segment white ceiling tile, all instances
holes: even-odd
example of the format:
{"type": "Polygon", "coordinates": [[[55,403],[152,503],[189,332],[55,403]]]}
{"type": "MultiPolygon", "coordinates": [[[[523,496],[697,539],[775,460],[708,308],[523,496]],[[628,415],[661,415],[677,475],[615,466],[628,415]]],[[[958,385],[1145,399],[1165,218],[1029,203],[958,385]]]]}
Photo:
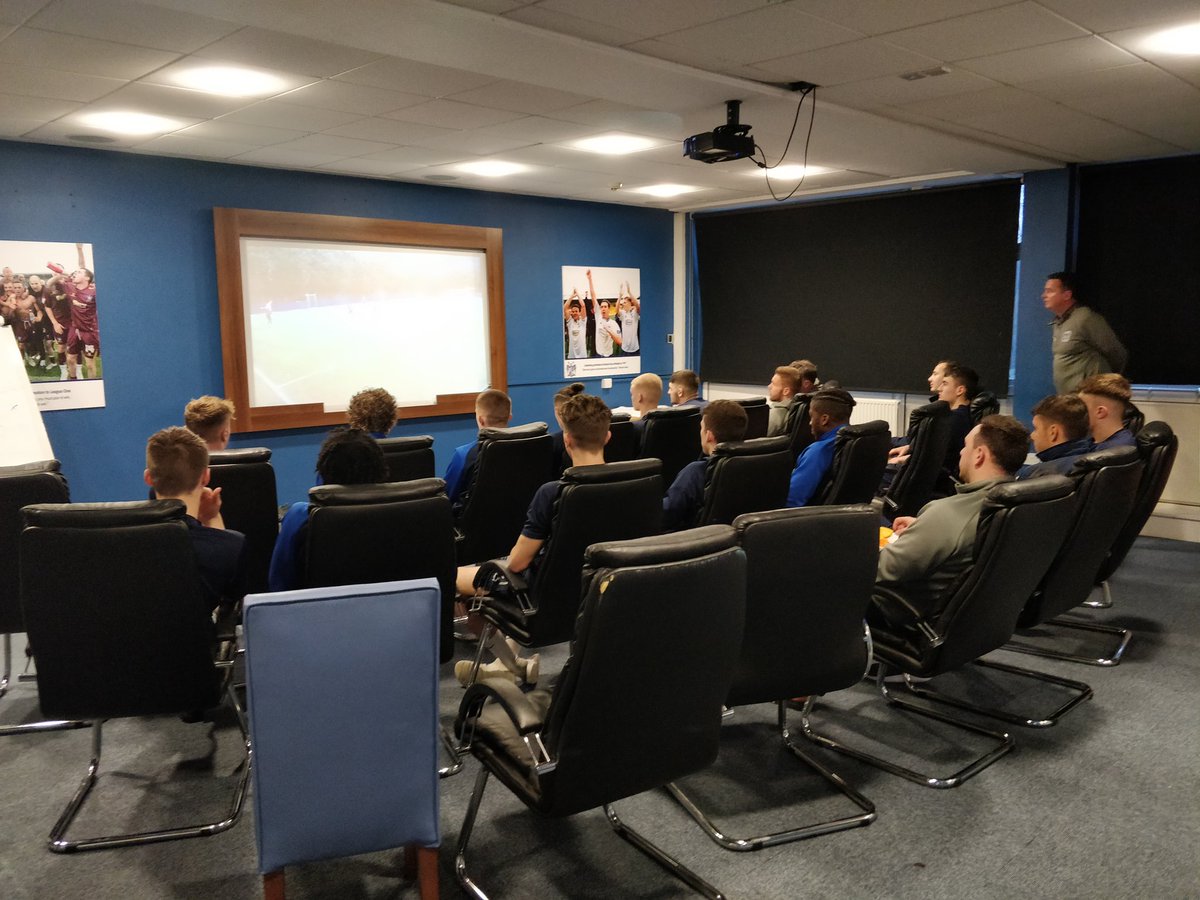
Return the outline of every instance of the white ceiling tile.
{"type": "Polygon", "coordinates": [[[1098,37],[1088,36],[957,62],[956,66],[1008,84],[1017,84],[1062,75],[1124,65],[1138,61],[1136,57],[1098,37]]]}
{"type": "Polygon", "coordinates": [[[5,0],[0,6],[0,22],[11,25],[21,25],[46,5],[47,0],[5,0]]]}
{"type": "Polygon", "coordinates": [[[752,63],[785,55],[851,41],[862,37],[861,33],[807,15],[792,4],[777,4],[719,21],[661,36],[662,41],[739,63],[752,63]]]}
{"type": "MultiPolygon", "coordinates": [[[[101,130],[82,122],[81,117],[93,112],[104,111],[104,106],[88,106],[64,116],[36,130],[30,137],[44,137],[51,140],[64,140],[76,135],[100,136],[105,141],[88,144],[92,146],[114,147],[130,147],[147,141],[147,135],[120,135],[101,130]]],[[[198,120],[173,117],[178,122],[181,129],[196,124],[198,120]]]]}
{"type": "Polygon", "coordinates": [[[349,137],[395,144],[409,144],[416,140],[432,138],[457,133],[456,130],[401,121],[393,118],[364,118],[342,126],[326,129],[326,133],[349,137]]]}
{"type": "Polygon", "coordinates": [[[496,110],[446,99],[440,99],[397,110],[388,114],[387,118],[395,118],[404,121],[455,129],[467,129],[484,127],[521,118],[521,114],[505,110],[496,110]]]}
{"type": "Polygon", "coordinates": [[[0,136],[7,138],[16,138],[21,137],[45,124],[46,119],[30,119],[8,116],[4,116],[0,121],[0,136]]]}
{"type": "Polygon", "coordinates": [[[327,154],[334,154],[340,157],[358,156],[395,149],[392,144],[350,138],[326,134],[311,134],[283,144],[277,145],[278,149],[327,154]]]}
{"type": "Polygon", "coordinates": [[[5,92],[44,98],[89,102],[110,93],[128,83],[124,80],[106,78],[56,70],[4,63],[0,63],[0,86],[5,92]]]}
{"type": "Polygon", "coordinates": [[[597,126],[601,130],[616,130],[656,137],[682,140],[688,133],[684,129],[681,116],[672,112],[650,110],[604,100],[595,100],[555,112],[555,118],[597,126]]]}
{"type": "Polygon", "coordinates": [[[896,76],[890,76],[845,84],[817,90],[818,105],[823,100],[865,109],[887,106],[896,106],[939,97],[964,94],[996,87],[997,83],[978,75],[951,67],[951,71],[947,74],[908,81],[896,76]]]}
{"type": "Polygon", "coordinates": [[[989,89],[940,97],[904,104],[904,108],[926,115],[951,121],[964,121],[974,116],[998,112],[1014,107],[1040,105],[1037,98],[1017,88],[1008,86],[997,86],[989,89]]]}
{"type": "Polygon", "coordinates": [[[1107,119],[1110,112],[1123,112],[1133,108],[1161,108],[1177,104],[1187,104],[1200,100],[1200,90],[1149,63],[1141,62],[1135,64],[1035,81],[1022,85],[1021,89],[1107,119]]]}
{"type": "Polygon", "coordinates": [[[209,140],[234,143],[243,143],[255,146],[264,146],[278,144],[301,137],[305,132],[297,130],[266,127],[234,121],[224,118],[199,124],[177,134],[209,140]]]}
{"type": "Polygon", "coordinates": [[[378,115],[425,102],[429,99],[423,96],[333,80],[323,80],[294,90],[279,98],[288,103],[371,116],[378,115]]]}
{"type": "MultiPolygon", "coordinates": [[[[82,104],[66,100],[59,100],[17,95],[6,93],[0,93],[0,121],[11,118],[29,121],[36,121],[40,125],[58,118],[80,108],[82,104]]],[[[9,85],[5,82],[0,82],[7,89],[9,85]]]]}
{"type": "Polygon", "coordinates": [[[437,151],[419,147],[397,147],[397,148],[380,152],[365,154],[359,159],[387,163],[406,168],[423,167],[435,164],[456,161],[453,157],[442,151],[437,151]]]}
{"type": "Polygon", "coordinates": [[[797,6],[811,14],[869,35],[877,35],[1011,4],[1014,0],[922,0],[916,3],[909,0],[855,0],[851,3],[844,0],[795,0],[797,6]]]}
{"type": "Polygon", "coordinates": [[[250,142],[231,142],[205,139],[195,136],[192,129],[163,136],[137,146],[139,150],[155,153],[161,153],[211,159],[226,159],[256,149],[263,145],[250,142]]]}
{"type": "Polygon", "coordinates": [[[1070,23],[1032,2],[1025,2],[892,33],[885,36],[888,42],[947,61],[971,58],[1087,35],[1086,30],[1070,23]]]}
{"type": "Polygon", "coordinates": [[[317,167],[321,170],[373,177],[384,177],[421,167],[416,164],[393,163],[356,157],[323,164],[317,167]]]}
{"type": "MultiPolygon", "coordinates": [[[[704,70],[726,72],[743,67],[742,63],[716,55],[704,49],[671,43],[655,38],[651,38],[628,44],[623,49],[660,59],[678,63],[704,70]]],[[[777,77],[772,74],[767,77],[773,79],[777,77]]]]}
{"type": "Polygon", "coordinates": [[[1182,24],[1196,19],[1198,11],[1195,0],[1139,0],[1135,3],[1128,0],[1038,0],[1042,5],[1094,32],[1100,32],[1146,25],[1159,25],[1182,24]]]}
{"type": "Polygon", "coordinates": [[[598,43],[613,45],[620,45],[635,41],[642,37],[641,33],[607,23],[589,20],[538,5],[540,6],[527,6],[506,14],[505,18],[547,30],[580,38],[598,43]]]}
{"type": "Polygon", "coordinates": [[[394,58],[386,58],[342,73],[337,80],[431,97],[441,97],[489,84],[497,78],[448,67],[429,64],[413,60],[394,58]]]}
{"type": "Polygon", "coordinates": [[[327,77],[358,67],[380,58],[380,54],[351,47],[258,28],[245,28],[197,51],[197,55],[253,66],[263,66],[291,72],[327,77]]]}
{"type": "MultiPolygon", "coordinates": [[[[214,65],[217,61],[210,58],[189,55],[144,76],[139,80],[142,82],[179,88],[178,76],[214,65]]],[[[277,94],[282,94],[316,81],[314,76],[304,75],[256,66],[243,66],[251,72],[266,75],[276,79],[279,86],[277,94]]],[[[270,98],[267,96],[242,98],[242,104],[270,98]]],[[[240,66],[242,64],[230,61],[234,65],[240,66]]]]}
{"type": "Polygon", "coordinates": [[[1200,151],[1200,101],[1192,101],[1163,108],[1140,107],[1122,112],[1118,120],[1120,124],[1190,151],[1200,151]]]}
{"type": "Polygon", "coordinates": [[[1154,27],[1149,27],[1118,31],[1105,34],[1105,38],[1170,72],[1195,84],[1200,85],[1200,56],[1196,55],[1187,56],[1170,54],[1149,50],[1145,46],[1146,39],[1161,29],[1154,27]]]}
{"type": "Polygon", "coordinates": [[[350,123],[360,118],[358,114],[319,109],[284,103],[275,99],[256,103],[223,117],[228,120],[251,124],[308,131],[322,131],[350,123]]]}
{"type": "Polygon", "coordinates": [[[442,0],[442,2],[491,14],[500,14],[529,4],[532,0],[442,0]]]}
{"type": "Polygon", "coordinates": [[[901,48],[877,39],[869,38],[759,62],[758,66],[790,81],[802,80],[822,86],[834,85],[935,67],[939,60],[901,48]]]}
{"type": "Polygon", "coordinates": [[[336,154],[331,154],[282,149],[278,147],[267,147],[246,152],[235,157],[233,161],[262,163],[299,168],[309,168],[318,166],[324,163],[332,162],[340,157],[336,154]]]}
{"type": "Polygon", "coordinates": [[[483,133],[478,131],[458,131],[436,137],[424,138],[412,138],[409,143],[428,148],[443,150],[457,154],[487,155],[529,145],[530,141],[525,138],[483,133]]]}
{"type": "Polygon", "coordinates": [[[240,28],[234,23],[128,0],[54,0],[28,22],[31,26],[51,31],[164,50],[189,53],[240,28]]]}
{"type": "Polygon", "coordinates": [[[585,102],[592,98],[577,94],[514,81],[497,81],[485,86],[453,94],[448,99],[481,106],[524,113],[541,115],[585,102]]]}
{"type": "Polygon", "coordinates": [[[529,116],[523,118],[479,129],[477,133],[502,135],[507,137],[524,138],[528,143],[541,142],[558,142],[586,137],[597,133],[597,128],[591,126],[534,116],[529,116]]]}
{"type": "Polygon", "coordinates": [[[198,118],[214,118],[244,107],[255,101],[244,98],[227,97],[153,84],[139,82],[129,84],[107,95],[103,101],[106,105],[119,106],[133,111],[166,116],[176,116],[181,115],[198,118]]]}
{"type": "Polygon", "coordinates": [[[135,79],[178,58],[179,54],[75,36],[65,37],[61,34],[29,28],[20,28],[0,43],[0,57],[9,60],[20,59],[23,64],[126,80],[135,79]]]}
{"type": "Polygon", "coordinates": [[[690,0],[683,2],[676,0],[544,0],[537,6],[601,23],[616,23],[643,36],[649,36],[676,31],[727,18],[767,5],[771,0],[690,0]]]}

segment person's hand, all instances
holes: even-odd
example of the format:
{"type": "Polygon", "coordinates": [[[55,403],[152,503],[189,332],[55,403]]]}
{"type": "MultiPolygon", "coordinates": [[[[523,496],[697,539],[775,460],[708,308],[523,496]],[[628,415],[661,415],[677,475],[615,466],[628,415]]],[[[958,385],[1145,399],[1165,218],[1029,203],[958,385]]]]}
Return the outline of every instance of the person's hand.
{"type": "Polygon", "coordinates": [[[912,516],[902,516],[894,519],[892,525],[893,533],[897,536],[901,535],[904,531],[916,521],[916,517],[912,516]]]}
{"type": "Polygon", "coordinates": [[[908,451],[906,446],[898,446],[890,449],[888,453],[888,461],[893,462],[908,451]]]}
{"type": "Polygon", "coordinates": [[[202,524],[206,524],[219,517],[222,503],[220,487],[214,489],[205,487],[201,493],[199,507],[199,519],[202,524]]]}

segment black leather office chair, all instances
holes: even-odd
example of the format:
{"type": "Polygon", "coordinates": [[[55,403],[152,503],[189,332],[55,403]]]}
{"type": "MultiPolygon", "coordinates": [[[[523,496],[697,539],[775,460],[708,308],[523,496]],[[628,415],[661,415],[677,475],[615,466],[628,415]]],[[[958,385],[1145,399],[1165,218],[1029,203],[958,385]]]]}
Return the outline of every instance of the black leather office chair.
{"type": "Polygon", "coordinates": [[[479,432],[479,451],[475,477],[462,491],[456,524],[459,534],[458,559],[461,564],[472,563],[507,554],[515,542],[524,523],[529,504],[538,487],[547,481],[552,464],[553,442],[544,423],[539,422],[510,428],[484,428],[479,432]]]}
{"type": "MultiPolygon", "coordinates": [[[[8,467],[0,467],[0,546],[6,548],[4,561],[0,565],[0,634],[3,638],[3,671],[0,675],[0,699],[7,694],[12,676],[12,634],[26,632],[19,594],[19,570],[17,549],[22,526],[21,509],[28,505],[42,503],[68,503],[70,491],[56,459],[8,467]]],[[[42,720],[0,727],[0,736],[71,728],[86,727],[87,722],[77,721],[42,720]]],[[[44,564],[54,564],[54,560],[45,560],[44,564]]]]}
{"type": "Polygon", "coordinates": [[[661,460],[663,484],[669,488],[681,469],[701,457],[700,432],[701,409],[696,407],[677,407],[669,409],[659,409],[648,411],[643,416],[642,441],[639,458],[646,459],[654,458],[661,460]]]}
{"type": "Polygon", "coordinates": [[[715,899],[723,894],[625,824],[612,806],[615,801],[652,789],[709,765],[717,758],[721,713],[741,638],[745,591],[745,559],[729,526],[715,526],[640,540],[598,544],[588,548],[579,618],[573,623],[571,653],[554,690],[524,694],[513,684],[490,678],[471,686],[463,698],[456,727],[481,765],[457,845],[457,877],[470,896],[487,897],[467,871],[466,851],[489,775],[493,774],[529,808],[548,817],[564,817],[602,805],[615,831],[695,890],[715,899]]]}
{"type": "Polygon", "coordinates": [[[1178,438],[1167,423],[1155,420],[1137,432],[1137,445],[1144,467],[1132,510],[1102,562],[1093,581],[1102,588],[1102,600],[1085,604],[1097,608],[1109,608],[1112,602],[1109,580],[1117,570],[1153,512],[1169,479],[1178,451],[1178,438]]]}
{"type": "Polygon", "coordinates": [[[950,439],[951,426],[949,405],[943,401],[936,401],[917,408],[911,413],[907,435],[909,458],[904,464],[896,467],[896,474],[883,498],[883,515],[889,521],[899,516],[914,516],[932,497],[942,471],[950,439]]]}
{"type": "Polygon", "coordinates": [[[209,487],[222,489],[222,518],[227,528],[241,532],[246,538],[247,593],[266,592],[270,562],[279,530],[279,514],[275,472],[270,462],[272,451],[267,448],[245,448],[233,450],[212,451],[209,456],[210,476],[209,487]]]}
{"type": "Polygon", "coordinates": [[[741,650],[725,706],[732,708],[759,703],[777,703],[779,730],[785,747],[859,807],[855,814],[754,837],[738,838],[724,834],[677,783],[667,787],[714,841],[726,849],[747,851],[869,824],[875,819],[874,805],[792,739],[787,723],[787,701],[794,697],[819,695],[851,687],[863,677],[870,660],[870,634],[863,622],[874,582],[878,555],[878,517],[869,506],[775,510],[739,516],[734,523],[747,558],[746,614],[741,650]],[[819,572],[821,577],[796,580],[796,572],[819,572]]]}
{"type": "Polygon", "coordinates": [[[1125,428],[1135,435],[1139,434],[1145,426],[1145,417],[1141,410],[1134,404],[1130,401],[1126,406],[1123,422],[1125,428]]]}
{"type": "Polygon", "coordinates": [[[789,407],[787,413],[785,432],[789,436],[790,448],[794,465],[800,454],[814,439],[811,428],[810,415],[811,393],[796,395],[789,407]]]}
{"type": "Polygon", "coordinates": [[[352,584],[366,584],[431,577],[437,579],[442,591],[440,658],[444,663],[454,655],[453,610],[457,569],[453,523],[444,482],[436,477],[398,483],[320,486],[309,489],[309,516],[305,535],[306,549],[302,587],[310,588],[352,584]]]}
{"type": "Polygon", "coordinates": [[[108,848],[217,834],[232,826],[240,814],[249,772],[245,722],[229,679],[223,678],[213,659],[214,630],[180,501],[169,500],[128,503],[33,505],[23,511],[25,526],[20,538],[22,604],[38,668],[38,692],[43,711],[61,719],[91,720],[93,726],[92,761],[86,776],[50,834],[50,850],[59,852],[108,848]],[[223,690],[237,715],[244,755],[238,769],[239,777],[226,814],[217,822],[68,841],[66,833],[95,782],[101,756],[102,723],[105,719],[184,713],[215,706],[223,690]],[[43,564],[48,559],[72,561],[70,566],[43,564]],[[81,573],[86,573],[86,590],[80,590],[81,573]]]}
{"type": "Polygon", "coordinates": [[[392,483],[430,478],[435,477],[435,459],[433,447],[434,437],[427,435],[379,438],[377,444],[382,448],[387,469],[387,481],[392,483]]]}
{"type": "Polygon", "coordinates": [[[753,398],[742,398],[735,400],[743,408],[747,415],[747,426],[744,436],[745,441],[767,436],[770,410],[766,397],[755,397],[753,398]]]}
{"type": "Polygon", "coordinates": [[[979,391],[969,404],[969,411],[973,423],[978,424],[985,416],[998,414],[1000,409],[999,400],[992,391],[979,391]]]}
{"type": "MultiPolygon", "coordinates": [[[[1074,482],[1063,475],[995,485],[989,491],[981,512],[974,547],[974,564],[955,581],[931,610],[916,610],[902,594],[876,584],[869,616],[875,656],[880,663],[876,684],[888,704],[994,740],[991,750],[948,777],[930,776],[816,733],[808,713],[802,716],[803,733],[815,742],[915,782],[934,788],[956,787],[1013,749],[1012,736],[992,731],[911,702],[915,684],[909,679],[893,693],[884,680],[892,672],[927,678],[956,669],[1004,645],[1015,629],[1018,615],[1064,541],[1075,512],[1074,482]]],[[[930,689],[922,689],[923,696],[965,706],[930,689]]]]}
{"type": "Polygon", "coordinates": [[[480,611],[487,621],[475,660],[477,668],[494,627],[528,647],[561,643],[571,638],[580,602],[580,574],[586,549],[590,544],[655,535],[661,530],[663,488],[658,460],[637,460],[600,466],[573,467],[565,472],[556,500],[550,533],[531,580],[509,571],[502,560],[490,560],[480,568],[475,584],[489,591],[479,602],[480,611]]]}
{"type": "MultiPolygon", "coordinates": [[[[641,436],[639,425],[626,415],[613,415],[610,425],[610,438],[604,449],[604,458],[607,463],[628,461],[638,458],[641,436]]],[[[557,478],[562,476],[560,472],[556,472],[553,477],[557,478]]],[[[570,466],[568,457],[568,465],[563,467],[563,471],[570,466]]]]}
{"type": "Polygon", "coordinates": [[[1144,470],[1140,455],[1135,448],[1121,447],[1085,455],[1076,459],[1070,475],[1076,483],[1077,512],[1065,542],[1042,580],[1030,597],[1018,620],[1018,629],[1037,629],[1041,632],[1065,629],[1117,636],[1118,640],[1115,650],[1100,656],[1085,656],[1019,640],[1008,642],[1006,649],[1063,660],[1103,666],[1117,666],[1133,634],[1130,630],[1084,620],[1059,618],[1086,601],[1094,586],[1096,572],[1133,511],[1144,470]]]}
{"type": "Polygon", "coordinates": [[[718,444],[710,456],[705,472],[704,500],[695,525],[730,524],[740,514],[782,508],[786,501],[790,473],[793,467],[789,451],[789,442],[786,436],[782,436],[718,444]]]}
{"type": "Polygon", "coordinates": [[[831,466],[809,505],[837,505],[869,503],[875,494],[887,463],[888,452],[891,447],[891,436],[888,424],[880,419],[857,425],[847,425],[840,429],[835,438],[835,449],[831,466]]]}

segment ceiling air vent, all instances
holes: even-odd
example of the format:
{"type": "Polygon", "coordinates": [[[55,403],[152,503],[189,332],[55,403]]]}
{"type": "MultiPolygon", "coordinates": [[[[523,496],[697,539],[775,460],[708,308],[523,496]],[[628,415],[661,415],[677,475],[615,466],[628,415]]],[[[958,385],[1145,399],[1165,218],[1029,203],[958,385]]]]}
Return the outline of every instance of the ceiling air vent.
{"type": "Polygon", "coordinates": [[[900,74],[900,78],[907,81],[914,81],[949,74],[951,70],[948,67],[942,66],[900,74]]]}

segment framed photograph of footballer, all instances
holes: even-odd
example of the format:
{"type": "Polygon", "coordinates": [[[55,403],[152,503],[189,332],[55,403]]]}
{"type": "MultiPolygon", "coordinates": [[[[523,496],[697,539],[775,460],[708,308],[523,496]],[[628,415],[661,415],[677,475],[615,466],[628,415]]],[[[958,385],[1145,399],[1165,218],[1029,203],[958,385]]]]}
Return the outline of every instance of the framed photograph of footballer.
{"type": "Polygon", "coordinates": [[[603,267],[562,266],[563,320],[563,354],[565,378],[591,377],[641,373],[640,324],[641,320],[640,269],[603,267]]]}
{"type": "Polygon", "coordinates": [[[92,248],[90,243],[0,241],[0,274],[3,284],[0,312],[4,324],[12,329],[16,345],[40,410],[104,407],[102,349],[92,248]]]}

